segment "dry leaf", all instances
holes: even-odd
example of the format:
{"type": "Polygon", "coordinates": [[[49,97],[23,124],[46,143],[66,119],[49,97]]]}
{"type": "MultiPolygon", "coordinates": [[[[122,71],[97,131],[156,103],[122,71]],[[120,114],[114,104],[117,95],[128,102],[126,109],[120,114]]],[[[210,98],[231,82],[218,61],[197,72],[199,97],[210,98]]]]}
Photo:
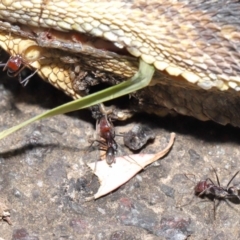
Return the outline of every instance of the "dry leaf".
{"type": "MultiPolygon", "coordinates": [[[[166,155],[172,146],[175,138],[175,133],[171,133],[171,137],[168,146],[162,151],[155,154],[136,154],[128,156],[120,157],[116,157],[116,163],[111,165],[111,168],[105,161],[101,161],[97,163],[97,167],[94,173],[99,179],[101,185],[98,191],[94,196],[94,199],[96,199],[104,195],[105,195],[119,187],[128,181],[140,171],[148,165],[159,159],[166,155]]],[[[95,167],[95,163],[89,163],[88,166],[94,171],[95,167]]]]}

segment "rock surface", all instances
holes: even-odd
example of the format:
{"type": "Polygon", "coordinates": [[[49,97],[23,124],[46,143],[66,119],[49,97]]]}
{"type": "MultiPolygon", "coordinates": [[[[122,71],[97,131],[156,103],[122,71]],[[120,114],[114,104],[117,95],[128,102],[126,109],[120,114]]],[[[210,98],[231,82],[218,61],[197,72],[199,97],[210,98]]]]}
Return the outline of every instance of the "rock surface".
{"type": "MultiPolygon", "coordinates": [[[[226,185],[233,174],[240,169],[239,158],[239,141],[240,130],[229,126],[225,127],[209,122],[204,123],[193,119],[179,116],[175,117],[158,118],[154,116],[140,115],[124,123],[115,123],[117,133],[124,132],[132,128],[133,124],[140,123],[147,125],[157,134],[154,142],[147,145],[142,151],[153,153],[167,145],[170,132],[176,132],[176,140],[172,149],[166,157],[148,167],[123,186],[112,193],[95,201],[85,202],[85,199],[97,191],[99,183],[84,163],[91,161],[95,161],[98,156],[98,151],[92,147],[90,153],[88,139],[94,134],[94,123],[88,111],[84,110],[69,114],[55,117],[35,123],[0,141],[0,199],[7,199],[10,204],[12,227],[4,221],[0,222],[0,237],[5,240],[76,239],[109,239],[113,240],[156,239],[171,239],[175,240],[190,239],[240,239],[239,217],[240,205],[230,203],[231,207],[223,201],[218,207],[215,221],[213,213],[213,202],[205,201],[193,196],[193,189],[197,181],[209,177],[215,181],[215,177],[212,171],[212,166],[217,169],[222,185],[226,185]]],[[[0,131],[10,127],[69,100],[65,95],[37,78],[32,79],[26,88],[22,88],[16,79],[9,79],[3,73],[0,85],[0,131]]],[[[121,153],[128,153],[127,148],[123,146],[123,137],[116,137],[121,153]]],[[[233,180],[237,186],[240,182],[240,175],[233,180]]]]}

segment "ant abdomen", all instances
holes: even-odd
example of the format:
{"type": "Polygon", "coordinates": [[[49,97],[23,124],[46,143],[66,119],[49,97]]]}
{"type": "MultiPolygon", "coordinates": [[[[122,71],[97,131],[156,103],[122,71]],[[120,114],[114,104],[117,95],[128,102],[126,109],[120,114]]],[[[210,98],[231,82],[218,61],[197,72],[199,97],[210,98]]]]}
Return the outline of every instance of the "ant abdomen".
{"type": "Polygon", "coordinates": [[[116,152],[113,147],[108,147],[106,153],[106,161],[108,165],[113,165],[111,164],[115,163],[115,156],[116,152]]]}
{"type": "Polygon", "coordinates": [[[198,195],[202,193],[204,191],[209,187],[209,185],[206,180],[203,180],[199,182],[198,181],[197,186],[196,184],[194,191],[195,189],[195,194],[198,195]]]}
{"type": "Polygon", "coordinates": [[[22,64],[22,60],[20,56],[19,58],[18,54],[17,56],[11,56],[9,59],[9,60],[6,65],[5,68],[8,68],[8,71],[7,72],[10,77],[12,77],[15,72],[19,70],[22,64]]]}

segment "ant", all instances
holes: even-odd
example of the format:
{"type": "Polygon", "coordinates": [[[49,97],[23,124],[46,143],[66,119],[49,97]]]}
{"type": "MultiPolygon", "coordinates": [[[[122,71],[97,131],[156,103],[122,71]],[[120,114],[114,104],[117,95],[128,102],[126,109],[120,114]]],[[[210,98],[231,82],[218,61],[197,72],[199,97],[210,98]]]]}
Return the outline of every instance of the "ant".
{"type": "Polygon", "coordinates": [[[106,161],[108,165],[112,165],[110,164],[115,163],[115,154],[116,156],[118,146],[114,138],[115,138],[115,132],[113,124],[110,121],[107,116],[108,115],[104,115],[99,119],[97,120],[97,124],[99,132],[100,137],[106,141],[104,142],[100,140],[99,143],[103,146],[99,148],[101,149],[99,150],[106,150],[106,161]]]}
{"type": "Polygon", "coordinates": [[[0,64],[0,68],[4,66],[3,71],[7,70],[7,75],[10,77],[14,77],[18,76],[18,79],[19,83],[25,87],[28,83],[30,78],[35,75],[38,70],[37,68],[32,74],[29,75],[29,76],[22,80],[21,72],[22,72],[24,68],[29,67],[32,69],[32,68],[28,62],[26,62],[20,54],[18,54],[14,56],[10,56],[10,57],[6,64],[0,64]]]}
{"type": "Polygon", "coordinates": [[[92,114],[93,115],[91,116],[97,120],[96,127],[96,131],[99,135],[101,139],[102,140],[94,140],[96,141],[100,144],[99,146],[99,150],[103,150],[106,151],[106,161],[109,166],[116,162],[115,158],[117,153],[118,147],[118,145],[115,139],[116,134],[115,133],[114,127],[111,120],[116,119],[112,109],[108,110],[105,109],[104,105],[100,104],[91,107],[92,114]]]}
{"type": "Polygon", "coordinates": [[[112,117],[110,117],[112,110],[107,111],[103,105],[102,104],[98,104],[91,107],[92,117],[96,119],[96,131],[98,135],[101,139],[100,140],[94,139],[100,144],[99,146],[99,150],[103,150],[106,151],[106,160],[107,164],[111,166],[111,164],[116,162],[115,157],[117,152],[118,146],[115,140],[115,132],[114,127],[111,121],[112,117]]]}
{"type": "MultiPolygon", "coordinates": [[[[33,67],[31,66],[29,61],[24,58],[22,54],[17,54],[13,48],[14,55],[10,56],[7,62],[3,64],[0,64],[0,67],[4,67],[3,70],[3,71],[7,70],[7,75],[10,77],[14,77],[18,76],[18,79],[19,83],[25,87],[28,83],[30,78],[36,74],[38,70],[39,69],[37,69],[27,77],[24,79],[22,79],[21,72],[27,67],[28,67],[33,70],[33,67]]],[[[27,50],[26,48],[25,50],[27,50]]]]}
{"type": "Polygon", "coordinates": [[[205,180],[199,181],[195,187],[194,192],[195,190],[195,195],[202,198],[206,197],[213,201],[214,203],[214,218],[215,220],[216,206],[215,201],[216,199],[220,201],[223,200],[225,201],[229,199],[234,200],[240,201],[240,194],[239,189],[233,186],[229,187],[230,184],[237,175],[238,175],[239,171],[237,171],[229,181],[226,187],[221,187],[219,179],[216,171],[213,167],[217,181],[217,186],[209,177],[205,180]]]}

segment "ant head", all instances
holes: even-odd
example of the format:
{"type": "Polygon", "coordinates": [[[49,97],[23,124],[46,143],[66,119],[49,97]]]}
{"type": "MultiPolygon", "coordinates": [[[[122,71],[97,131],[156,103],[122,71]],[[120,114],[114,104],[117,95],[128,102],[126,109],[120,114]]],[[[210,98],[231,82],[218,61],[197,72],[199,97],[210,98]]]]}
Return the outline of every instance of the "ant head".
{"type": "Polygon", "coordinates": [[[240,195],[239,189],[238,189],[235,187],[229,187],[227,190],[228,194],[238,196],[240,195]]]}

